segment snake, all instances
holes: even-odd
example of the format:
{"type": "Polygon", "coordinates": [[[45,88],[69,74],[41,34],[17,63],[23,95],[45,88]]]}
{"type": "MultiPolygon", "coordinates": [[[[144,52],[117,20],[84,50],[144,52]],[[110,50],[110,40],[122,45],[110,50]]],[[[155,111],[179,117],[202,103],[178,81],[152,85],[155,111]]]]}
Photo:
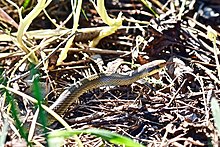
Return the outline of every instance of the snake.
{"type": "Polygon", "coordinates": [[[102,86],[110,86],[127,85],[131,84],[135,82],[140,79],[150,76],[158,72],[166,65],[166,61],[164,60],[154,60],[139,67],[135,70],[131,71],[129,74],[109,73],[101,73],[92,75],[82,79],[73,84],[63,91],[58,98],[50,107],[55,112],[60,115],[63,115],[68,108],[75,102],[77,101],[80,96],[86,92],[102,86]]]}

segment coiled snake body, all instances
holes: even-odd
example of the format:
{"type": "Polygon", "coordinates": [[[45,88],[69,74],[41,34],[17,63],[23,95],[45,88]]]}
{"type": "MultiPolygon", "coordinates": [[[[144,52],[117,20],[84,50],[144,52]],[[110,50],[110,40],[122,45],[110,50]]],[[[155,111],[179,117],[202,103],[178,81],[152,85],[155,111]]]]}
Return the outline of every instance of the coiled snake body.
{"type": "Polygon", "coordinates": [[[60,115],[63,115],[66,110],[71,105],[84,93],[87,91],[103,86],[111,86],[124,85],[128,85],[136,81],[145,77],[150,76],[156,73],[164,67],[166,63],[165,60],[156,60],[149,63],[145,64],[141,66],[136,70],[132,71],[131,73],[127,75],[123,75],[115,73],[110,73],[112,74],[107,73],[103,73],[90,76],[79,81],[72,85],[64,91],[50,108],[60,115]]]}

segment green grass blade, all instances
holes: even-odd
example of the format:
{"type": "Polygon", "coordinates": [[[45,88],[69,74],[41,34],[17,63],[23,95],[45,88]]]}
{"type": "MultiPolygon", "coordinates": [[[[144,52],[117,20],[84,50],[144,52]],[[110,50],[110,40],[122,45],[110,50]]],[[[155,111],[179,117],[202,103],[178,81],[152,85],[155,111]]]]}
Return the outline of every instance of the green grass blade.
{"type": "Polygon", "coordinates": [[[217,127],[219,136],[220,136],[220,108],[218,102],[215,97],[212,97],[211,102],[211,107],[212,113],[214,120],[215,126],[217,127]]]}
{"type": "Polygon", "coordinates": [[[11,104],[11,113],[12,117],[15,122],[16,127],[19,131],[20,134],[22,138],[24,138],[27,143],[27,144],[31,145],[30,144],[28,140],[28,134],[26,129],[21,125],[21,121],[19,119],[19,114],[17,110],[14,98],[12,97],[10,93],[6,90],[5,89],[6,97],[7,102],[11,104]]]}
{"type": "Polygon", "coordinates": [[[110,142],[111,143],[119,145],[123,145],[127,147],[143,147],[143,145],[136,142],[129,138],[118,134],[107,130],[99,129],[95,129],[95,128],[93,129],[82,130],[66,131],[60,131],[54,132],[48,135],[48,140],[49,146],[53,146],[54,147],[56,145],[62,145],[63,142],[65,138],[72,137],[74,135],[85,134],[89,134],[94,135],[98,137],[100,137],[105,140],[110,142]],[[57,142],[54,142],[55,141],[57,142]]]}
{"type": "Polygon", "coordinates": [[[40,84],[39,76],[35,76],[38,75],[38,71],[37,70],[33,68],[32,70],[31,68],[31,73],[32,77],[35,77],[33,81],[33,92],[34,96],[38,102],[35,106],[38,108],[39,108],[39,118],[40,118],[39,120],[43,127],[44,131],[45,134],[47,132],[46,128],[47,124],[47,120],[46,115],[47,115],[44,109],[43,109],[41,104],[45,103],[44,102],[44,98],[42,96],[42,92],[40,92],[44,89],[41,89],[40,84]]]}
{"type": "Polygon", "coordinates": [[[26,9],[28,6],[30,2],[30,0],[25,0],[23,4],[24,9],[26,9]]]}

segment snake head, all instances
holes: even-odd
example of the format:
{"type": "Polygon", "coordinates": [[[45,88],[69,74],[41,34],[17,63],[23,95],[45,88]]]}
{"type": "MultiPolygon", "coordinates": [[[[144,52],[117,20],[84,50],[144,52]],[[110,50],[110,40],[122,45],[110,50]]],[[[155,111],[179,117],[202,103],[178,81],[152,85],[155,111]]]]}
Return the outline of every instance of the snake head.
{"type": "Polygon", "coordinates": [[[142,73],[143,76],[150,76],[157,73],[163,68],[166,66],[166,61],[164,60],[155,60],[153,61],[152,61],[139,67],[137,71],[138,73],[142,73]]]}

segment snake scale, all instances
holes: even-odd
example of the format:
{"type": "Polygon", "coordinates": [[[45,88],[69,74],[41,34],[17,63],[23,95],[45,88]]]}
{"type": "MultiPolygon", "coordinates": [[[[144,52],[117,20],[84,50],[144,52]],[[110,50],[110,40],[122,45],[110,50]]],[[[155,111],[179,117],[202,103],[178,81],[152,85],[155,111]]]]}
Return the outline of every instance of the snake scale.
{"type": "Polygon", "coordinates": [[[55,102],[49,107],[53,110],[59,115],[63,115],[64,113],[69,107],[71,105],[84,93],[87,91],[103,86],[108,86],[127,85],[131,84],[134,82],[145,77],[150,76],[158,72],[166,65],[166,61],[164,60],[157,60],[150,62],[141,66],[137,69],[133,71],[128,74],[124,75],[116,73],[102,73],[93,75],[85,78],[77,82],[69,87],[61,93],[61,94],[55,102]]]}

